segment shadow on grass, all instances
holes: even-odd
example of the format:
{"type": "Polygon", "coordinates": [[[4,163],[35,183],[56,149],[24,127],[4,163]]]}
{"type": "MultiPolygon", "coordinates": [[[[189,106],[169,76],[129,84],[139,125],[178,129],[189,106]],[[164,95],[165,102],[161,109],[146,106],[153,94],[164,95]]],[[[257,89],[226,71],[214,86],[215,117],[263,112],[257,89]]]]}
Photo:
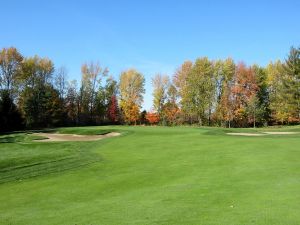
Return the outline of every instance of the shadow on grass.
{"type": "Polygon", "coordinates": [[[16,139],[18,138],[9,136],[3,136],[5,137],[0,137],[0,143],[16,143],[17,142],[16,139]]]}
{"type": "Polygon", "coordinates": [[[0,144],[3,143],[14,143],[29,142],[29,141],[45,139],[45,137],[30,135],[28,135],[32,133],[14,133],[10,134],[2,135],[0,137],[0,144]]]}

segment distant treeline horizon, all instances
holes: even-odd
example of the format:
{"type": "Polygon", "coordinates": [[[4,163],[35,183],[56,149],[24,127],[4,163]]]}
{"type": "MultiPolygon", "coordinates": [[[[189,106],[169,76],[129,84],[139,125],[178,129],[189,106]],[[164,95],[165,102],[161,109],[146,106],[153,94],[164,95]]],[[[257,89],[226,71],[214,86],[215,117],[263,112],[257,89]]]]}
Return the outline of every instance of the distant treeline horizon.
{"type": "Polygon", "coordinates": [[[288,57],[283,61],[278,60],[270,63],[264,67],[257,65],[247,65],[242,62],[235,63],[230,57],[224,60],[211,60],[206,57],[199,58],[194,61],[185,61],[171,76],[163,74],[153,74],[152,80],[153,92],[153,106],[151,111],[141,111],[145,90],[145,76],[134,68],[121,72],[119,81],[108,75],[108,68],[104,67],[97,62],[84,63],[81,67],[82,80],[68,80],[68,73],[66,67],[60,67],[56,69],[52,60],[35,56],[25,57],[14,47],[0,49],[0,131],[4,132],[9,131],[26,129],[47,128],[61,126],[75,126],[117,124],[152,124],[173,126],[178,125],[199,125],[227,127],[249,127],[292,124],[300,124],[300,48],[291,47],[288,57]]]}

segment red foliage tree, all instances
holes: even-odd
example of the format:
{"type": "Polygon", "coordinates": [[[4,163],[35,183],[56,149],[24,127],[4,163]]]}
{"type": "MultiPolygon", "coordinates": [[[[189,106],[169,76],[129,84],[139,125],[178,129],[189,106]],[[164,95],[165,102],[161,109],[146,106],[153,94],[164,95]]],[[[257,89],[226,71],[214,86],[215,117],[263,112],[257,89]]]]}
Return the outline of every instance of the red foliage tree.
{"type": "Polygon", "coordinates": [[[232,91],[233,111],[233,116],[237,126],[242,126],[240,127],[246,126],[247,122],[247,116],[246,112],[247,106],[248,106],[251,99],[256,95],[258,88],[256,81],[254,70],[250,67],[248,67],[243,63],[239,63],[236,68],[236,72],[234,78],[234,84],[231,91],[232,91]]]}
{"type": "Polygon", "coordinates": [[[116,123],[118,121],[119,113],[119,111],[117,99],[115,95],[114,94],[111,98],[111,99],[109,103],[107,115],[109,120],[111,121],[109,122],[116,123]]]}
{"type": "Polygon", "coordinates": [[[148,120],[151,125],[156,124],[159,122],[159,115],[157,113],[149,112],[146,114],[146,119],[148,120]]]}

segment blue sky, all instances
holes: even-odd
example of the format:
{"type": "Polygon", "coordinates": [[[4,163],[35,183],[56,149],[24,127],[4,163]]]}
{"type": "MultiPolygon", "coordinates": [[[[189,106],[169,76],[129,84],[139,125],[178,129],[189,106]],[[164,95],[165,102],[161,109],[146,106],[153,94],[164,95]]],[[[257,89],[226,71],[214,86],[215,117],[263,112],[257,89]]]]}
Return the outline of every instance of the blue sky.
{"type": "Polygon", "coordinates": [[[80,79],[80,67],[82,63],[92,60],[99,61],[101,65],[109,67],[111,73],[117,80],[121,71],[134,67],[144,74],[146,78],[146,91],[144,107],[149,110],[152,104],[151,87],[151,77],[157,72],[172,75],[177,67],[186,59],[194,60],[198,57],[207,56],[212,59],[231,57],[237,61],[243,60],[248,64],[256,63],[264,66],[271,60],[284,59],[287,55],[291,45],[300,46],[300,13],[299,15],[300,1],[229,1],[193,1],[189,0],[181,1],[162,0],[142,1],[92,1],[88,0],[66,1],[29,1],[0,0],[0,19],[1,23],[0,36],[0,47],[16,46],[24,56],[29,56],[37,54],[43,57],[47,56],[54,61],[56,67],[63,66],[68,68],[70,79],[80,79]]]}

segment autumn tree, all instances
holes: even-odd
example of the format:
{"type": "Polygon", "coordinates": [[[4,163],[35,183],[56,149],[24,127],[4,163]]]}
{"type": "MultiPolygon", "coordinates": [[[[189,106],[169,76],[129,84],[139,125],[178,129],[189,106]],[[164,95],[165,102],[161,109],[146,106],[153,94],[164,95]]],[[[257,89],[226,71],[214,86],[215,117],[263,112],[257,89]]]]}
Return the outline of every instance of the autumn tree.
{"type": "Polygon", "coordinates": [[[191,102],[189,97],[188,94],[188,86],[187,84],[188,76],[192,70],[193,64],[191,61],[185,61],[176,71],[173,77],[173,83],[177,90],[178,95],[179,99],[179,107],[183,110],[183,114],[182,114],[184,118],[182,118],[183,121],[187,121],[186,120],[191,122],[192,118],[191,102]]]}
{"type": "Polygon", "coordinates": [[[284,70],[283,63],[279,60],[274,63],[269,63],[266,69],[267,77],[267,81],[269,96],[269,103],[270,107],[271,115],[273,122],[283,124],[288,122],[288,120],[291,116],[291,108],[294,108],[289,99],[291,97],[289,93],[288,88],[286,85],[288,78],[284,70]]]}
{"type": "Polygon", "coordinates": [[[108,70],[93,62],[83,64],[81,68],[82,78],[78,88],[76,81],[67,82],[67,70],[63,67],[55,69],[54,64],[50,59],[37,56],[29,57],[23,57],[15,47],[0,49],[0,130],[6,130],[17,129],[17,124],[22,124],[22,117],[28,128],[38,128],[62,125],[82,125],[126,122],[128,124],[136,124],[137,122],[155,124],[160,122],[164,125],[171,125],[187,123],[202,125],[234,126],[238,127],[257,126],[272,124],[300,123],[300,48],[291,47],[288,57],[284,62],[278,61],[263,67],[257,65],[247,66],[243,63],[236,64],[232,59],[218,60],[210,60],[206,57],[198,58],[195,62],[185,61],[175,72],[171,80],[165,75],[157,74],[152,78],[153,92],[153,112],[140,112],[143,99],[145,80],[144,75],[133,69],[128,70],[121,73],[119,83],[110,76],[103,82],[103,78],[108,75],[108,70]]]}
{"type": "Polygon", "coordinates": [[[251,98],[253,98],[253,96],[257,94],[258,87],[256,81],[255,74],[253,68],[249,67],[248,67],[243,63],[239,63],[236,68],[236,71],[233,80],[234,84],[232,88],[233,109],[234,109],[233,113],[235,125],[239,127],[247,126],[249,121],[248,122],[247,111],[247,107],[249,103],[251,98]]]}
{"type": "Polygon", "coordinates": [[[149,112],[146,114],[146,118],[151,126],[152,125],[153,125],[158,123],[159,121],[159,117],[158,113],[154,112],[149,112]]]}
{"type": "Polygon", "coordinates": [[[180,109],[177,103],[178,95],[178,93],[176,87],[172,84],[170,84],[168,88],[167,93],[166,102],[163,107],[163,117],[165,118],[166,124],[170,125],[174,125],[176,124],[178,119],[179,119],[180,114],[180,109]]]}
{"type": "Polygon", "coordinates": [[[37,56],[25,58],[23,61],[22,65],[22,69],[20,77],[20,80],[22,84],[22,88],[41,88],[48,84],[52,83],[52,81],[54,70],[54,65],[52,61],[50,59],[46,58],[42,58],[36,55],[37,56]]]}
{"type": "Polygon", "coordinates": [[[143,75],[134,69],[131,69],[121,73],[119,85],[120,91],[120,104],[124,115],[124,119],[126,123],[132,123],[136,124],[137,121],[139,117],[139,113],[143,99],[143,95],[145,92],[144,86],[145,82],[145,79],[143,75]]]}
{"type": "Polygon", "coordinates": [[[12,47],[10,48],[3,48],[0,52],[0,88],[5,89],[3,90],[8,90],[9,94],[12,94],[17,91],[17,86],[16,86],[18,78],[20,74],[23,57],[18,51],[16,48],[12,47]]]}
{"type": "Polygon", "coordinates": [[[167,96],[167,92],[169,84],[169,77],[166,75],[156,74],[155,77],[152,78],[153,94],[153,107],[154,109],[158,114],[161,119],[164,119],[163,112],[164,106],[167,96]]]}
{"type": "Polygon", "coordinates": [[[223,61],[219,60],[220,61],[215,62],[214,69],[214,73],[215,73],[214,77],[216,81],[216,104],[215,117],[217,121],[221,126],[225,126],[228,124],[229,128],[230,126],[233,118],[231,93],[232,81],[233,76],[234,78],[235,70],[235,65],[234,61],[230,58],[227,59],[223,61]]]}
{"type": "Polygon", "coordinates": [[[116,80],[114,80],[112,76],[107,79],[106,84],[104,88],[105,92],[105,98],[106,96],[105,103],[105,111],[107,115],[109,122],[114,123],[118,122],[119,120],[119,109],[117,97],[119,91],[118,90],[118,84],[116,80]]]}
{"type": "Polygon", "coordinates": [[[122,107],[123,105],[124,118],[126,123],[127,122],[129,124],[135,124],[136,126],[138,119],[139,121],[140,112],[140,108],[136,103],[131,100],[130,100],[125,103],[127,104],[121,104],[122,107]]]}
{"type": "Polygon", "coordinates": [[[119,120],[119,111],[118,102],[116,96],[117,95],[112,95],[108,104],[107,115],[107,116],[109,120],[109,122],[113,123],[117,123],[119,120]]]}

